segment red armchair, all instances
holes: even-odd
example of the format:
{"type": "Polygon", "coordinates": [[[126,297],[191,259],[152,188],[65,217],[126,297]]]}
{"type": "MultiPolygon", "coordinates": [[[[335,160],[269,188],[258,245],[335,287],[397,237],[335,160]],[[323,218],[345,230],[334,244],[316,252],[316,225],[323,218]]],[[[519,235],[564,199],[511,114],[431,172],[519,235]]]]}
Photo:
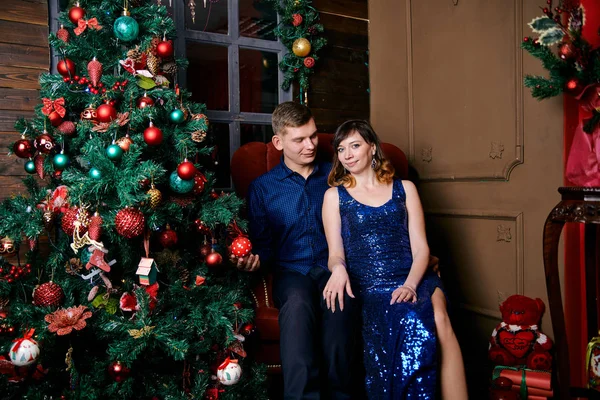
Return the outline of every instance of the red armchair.
{"type": "MultiPolygon", "coordinates": [[[[278,311],[274,306],[271,288],[272,278],[269,274],[265,274],[253,292],[256,313],[255,324],[259,342],[254,359],[267,365],[269,373],[279,373],[281,368],[280,364],[279,341],[278,311]]],[[[233,155],[231,162],[231,173],[236,192],[240,197],[245,198],[250,184],[254,179],[276,166],[280,161],[282,153],[275,148],[272,143],[252,142],[241,146],[233,155]]],[[[408,178],[408,164],[406,156],[399,148],[392,144],[382,142],[382,149],[386,157],[394,166],[398,177],[404,179],[408,178]]],[[[317,155],[317,159],[331,161],[333,156],[332,134],[319,134],[319,141],[317,155]]]]}

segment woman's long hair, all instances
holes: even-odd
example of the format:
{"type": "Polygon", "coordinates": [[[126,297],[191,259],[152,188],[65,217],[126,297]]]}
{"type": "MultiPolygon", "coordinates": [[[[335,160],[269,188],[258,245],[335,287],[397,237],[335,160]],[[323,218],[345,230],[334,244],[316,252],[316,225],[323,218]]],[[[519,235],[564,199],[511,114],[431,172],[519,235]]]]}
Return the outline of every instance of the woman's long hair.
{"type": "Polygon", "coordinates": [[[363,120],[349,120],[339,126],[334,136],[333,142],[334,156],[332,169],[328,177],[328,184],[333,187],[342,185],[346,187],[354,187],[356,183],[354,178],[343,166],[339,160],[337,148],[341,142],[354,132],[358,132],[368,145],[375,144],[375,165],[374,169],[378,182],[386,184],[392,182],[395,171],[391,163],[385,158],[381,149],[380,140],[369,123],[363,120]]]}

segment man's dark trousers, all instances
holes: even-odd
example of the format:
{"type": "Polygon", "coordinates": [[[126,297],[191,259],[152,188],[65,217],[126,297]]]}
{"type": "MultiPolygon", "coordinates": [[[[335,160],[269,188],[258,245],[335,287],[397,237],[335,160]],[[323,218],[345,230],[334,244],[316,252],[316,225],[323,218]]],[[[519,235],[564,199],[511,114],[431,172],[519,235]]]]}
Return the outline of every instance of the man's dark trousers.
{"type": "Polygon", "coordinates": [[[306,276],[298,272],[282,268],[274,273],[274,294],[276,305],[279,309],[280,340],[284,385],[284,400],[319,399],[344,400],[354,398],[352,391],[354,374],[353,369],[356,353],[357,307],[356,300],[351,298],[345,292],[344,311],[340,311],[337,303],[335,314],[328,309],[322,294],[331,273],[320,267],[313,267],[306,276]]]}

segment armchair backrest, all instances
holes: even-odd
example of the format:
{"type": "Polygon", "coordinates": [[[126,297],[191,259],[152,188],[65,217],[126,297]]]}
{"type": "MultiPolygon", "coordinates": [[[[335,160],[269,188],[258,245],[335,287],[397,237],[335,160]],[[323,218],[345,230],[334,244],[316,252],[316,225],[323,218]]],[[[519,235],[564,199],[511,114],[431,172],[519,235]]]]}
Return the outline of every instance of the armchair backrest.
{"type": "MultiPolygon", "coordinates": [[[[251,142],[242,146],[233,154],[231,162],[231,173],[236,192],[240,197],[245,198],[250,184],[254,179],[278,165],[281,159],[282,152],[276,149],[272,143],[251,142]]],[[[385,156],[392,164],[395,168],[397,177],[405,180],[408,176],[408,162],[406,156],[403,151],[394,145],[389,143],[382,143],[382,150],[385,156]]],[[[333,138],[333,134],[323,133],[318,133],[319,139],[317,153],[317,159],[322,160],[331,161],[333,158],[334,150],[332,144],[333,138]]]]}

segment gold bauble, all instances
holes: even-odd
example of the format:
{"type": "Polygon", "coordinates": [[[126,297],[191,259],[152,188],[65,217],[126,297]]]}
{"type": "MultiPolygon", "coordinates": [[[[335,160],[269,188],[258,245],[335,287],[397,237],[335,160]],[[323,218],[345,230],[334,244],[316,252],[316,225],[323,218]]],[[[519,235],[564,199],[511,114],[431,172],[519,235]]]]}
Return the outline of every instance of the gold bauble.
{"type": "Polygon", "coordinates": [[[15,247],[14,242],[10,237],[5,237],[0,240],[0,254],[11,254],[15,251],[15,247]]]}
{"type": "Polygon", "coordinates": [[[133,140],[127,135],[124,137],[122,137],[117,140],[116,143],[122,150],[126,152],[129,151],[131,144],[133,144],[133,140]]]}
{"type": "Polygon", "coordinates": [[[295,40],[292,47],[292,50],[295,55],[299,57],[304,57],[308,55],[310,53],[311,49],[311,45],[309,41],[307,39],[303,38],[298,38],[300,39],[295,40]]]}
{"type": "Polygon", "coordinates": [[[80,116],[81,120],[86,120],[90,121],[95,124],[97,121],[97,113],[96,108],[90,105],[91,106],[89,106],[83,110],[80,116]]]}

